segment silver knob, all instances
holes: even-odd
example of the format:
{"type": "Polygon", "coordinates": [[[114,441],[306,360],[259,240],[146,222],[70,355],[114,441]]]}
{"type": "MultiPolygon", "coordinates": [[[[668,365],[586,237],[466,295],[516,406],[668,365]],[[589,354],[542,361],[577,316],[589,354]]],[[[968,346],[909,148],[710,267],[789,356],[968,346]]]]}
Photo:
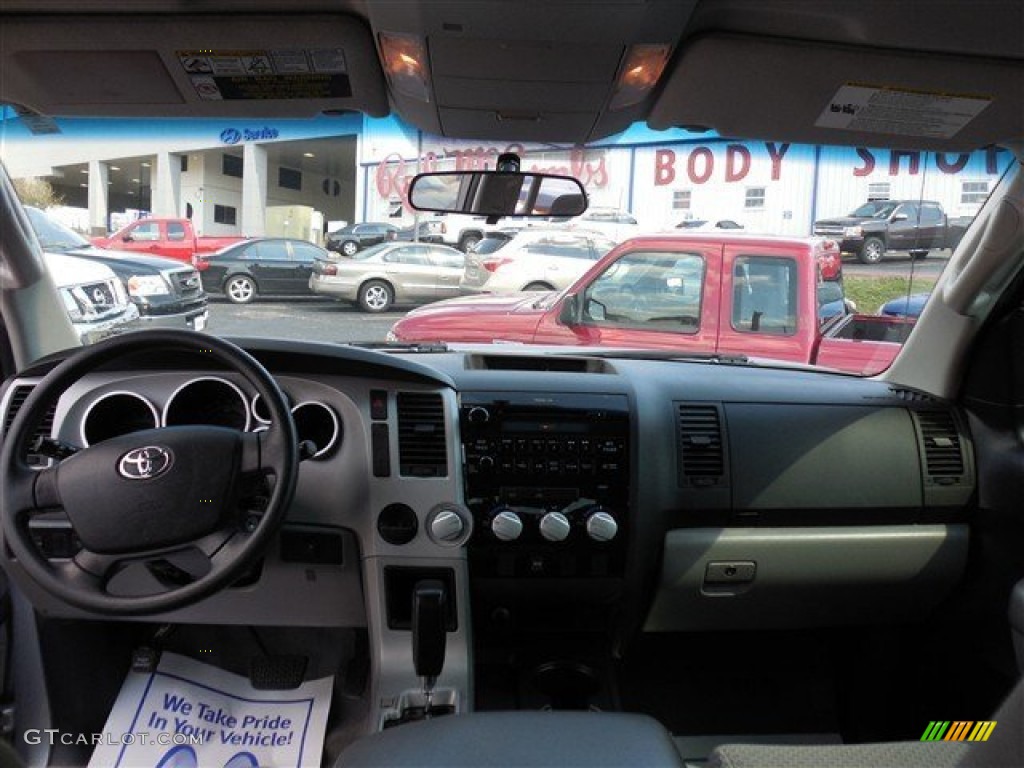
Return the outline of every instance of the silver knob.
{"type": "Polygon", "coordinates": [[[512,541],[516,539],[521,535],[523,528],[523,524],[518,514],[510,510],[505,509],[493,517],[491,521],[491,529],[497,539],[504,541],[512,541]]]}
{"type": "Polygon", "coordinates": [[[549,512],[542,517],[539,524],[539,529],[542,536],[549,541],[558,542],[565,540],[569,535],[571,527],[569,521],[563,513],[559,512],[549,512]]]}
{"type": "Polygon", "coordinates": [[[468,420],[473,423],[487,423],[490,419],[490,413],[488,409],[480,406],[475,406],[470,409],[468,413],[468,420]]]}
{"type": "Polygon", "coordinates": [[[596,541],[603,542],[612,540],[617,535],[618,525],[614,518],[606,511],[600,510],[591,514],[588,518],[586,524],[586,531],[589,537],[596,541]]]}
{"type": "Polygon", "coordinates": [[[465,521],[458,513],[450,509],[441,509],[433,518],[430,523],[430,532],[435,541],[448,542],[454,542],[460,539],[465,531],[465,521]]]}

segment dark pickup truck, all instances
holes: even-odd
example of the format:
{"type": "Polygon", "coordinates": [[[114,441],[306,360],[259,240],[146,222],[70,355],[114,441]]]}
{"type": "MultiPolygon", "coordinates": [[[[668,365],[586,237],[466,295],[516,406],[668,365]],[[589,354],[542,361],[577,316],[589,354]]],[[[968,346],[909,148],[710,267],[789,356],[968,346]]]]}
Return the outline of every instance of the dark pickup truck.
{"type": "Polygon", "coordinates": [[[923,201],[884,200],[865,203],[847,216],[815,221],[812,234],[837,240],[843,253],[854,253],[863,264],[879,263],[887,251],[909,251],[914,258],[924,258],[930,250],[956,247],[971,221],[970,217],[949,219],[938,202],[923,201]]]}

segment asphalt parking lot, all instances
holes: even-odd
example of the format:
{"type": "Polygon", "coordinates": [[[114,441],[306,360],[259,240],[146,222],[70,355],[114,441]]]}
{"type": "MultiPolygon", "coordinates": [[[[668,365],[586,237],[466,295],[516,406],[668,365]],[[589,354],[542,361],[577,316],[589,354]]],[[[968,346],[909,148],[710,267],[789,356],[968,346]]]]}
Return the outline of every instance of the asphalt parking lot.
{"type": "Polygon", "coordinates": [[[888,254],[879,263],[872,265],[866,265],[859,262],[855,256],[849,255],[843,257],[843,270],[845,275],[860,276],[889,277],[909,275],[912,267],[915,276],[926,276],[937,277],[945,267],[952,253],[949,249],[931,251],[925,259],[913,260],[908,253],[899,252],[888,254]]]}
{"type": "Polygon", "coordinates": [[[383,342],[393,323],[403,316],[408,308],[376,315],[365,313],[348,304],[317,298],[300,298],[284,300],[261,300],[249,305],[234,305],[221,298],[211,297],[208,331],[220,336],[236,337],[253,336],[329,342],[383,342]]]}

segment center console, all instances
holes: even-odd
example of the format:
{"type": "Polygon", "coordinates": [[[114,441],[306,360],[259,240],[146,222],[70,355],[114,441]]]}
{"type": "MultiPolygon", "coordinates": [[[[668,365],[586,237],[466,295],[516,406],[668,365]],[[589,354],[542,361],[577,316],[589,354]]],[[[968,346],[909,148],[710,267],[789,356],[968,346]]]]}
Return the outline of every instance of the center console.
{"type": "Polygon", "coordinates": [[[474,533],[469,543],[469,562],[472,578],[552,579],[622,577],[629,529],[629,414],[627,398],[619,395],[579,394],[536,395],[507,392],[462,394],[460,417],[466,472],[466,500],[474,518],[474,533]]]}

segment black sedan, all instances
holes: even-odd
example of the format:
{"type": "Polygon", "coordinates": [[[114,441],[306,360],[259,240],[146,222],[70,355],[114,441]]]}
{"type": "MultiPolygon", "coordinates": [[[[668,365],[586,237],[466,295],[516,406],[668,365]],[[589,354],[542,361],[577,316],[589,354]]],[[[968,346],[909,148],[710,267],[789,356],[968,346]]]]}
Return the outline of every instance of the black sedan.
{"type": "Polygon", "coordinates": [[[429,221],[422,221],[414,225],[398,230],[394,239],[398,241],[405,241],[409,242],[416,241],[423,243],[444,244],[445,223],[439,221],[431,220],[429,221]]]}
{"type": "Polygon", "coordinates": [[[329,258],[327,251],[307,241],[282,238],[260,238],[239,242],[207,256],[201,256],[200,265],[203,287],[209,293],[223,293],[228,300],[237,304],[247,304],[262,296],[310,295],[308,284],[314,262],[318,259],[325,260],[329,258]]]}
{"type": "Polygon", "coordinates": [[[361,249],[387,241],[396,239],[399,228],[391,224],[367,222],[348,226],[327,234],[326,247],[330,250],[341,253],[346,256],[351,257],[361,249]]]}

